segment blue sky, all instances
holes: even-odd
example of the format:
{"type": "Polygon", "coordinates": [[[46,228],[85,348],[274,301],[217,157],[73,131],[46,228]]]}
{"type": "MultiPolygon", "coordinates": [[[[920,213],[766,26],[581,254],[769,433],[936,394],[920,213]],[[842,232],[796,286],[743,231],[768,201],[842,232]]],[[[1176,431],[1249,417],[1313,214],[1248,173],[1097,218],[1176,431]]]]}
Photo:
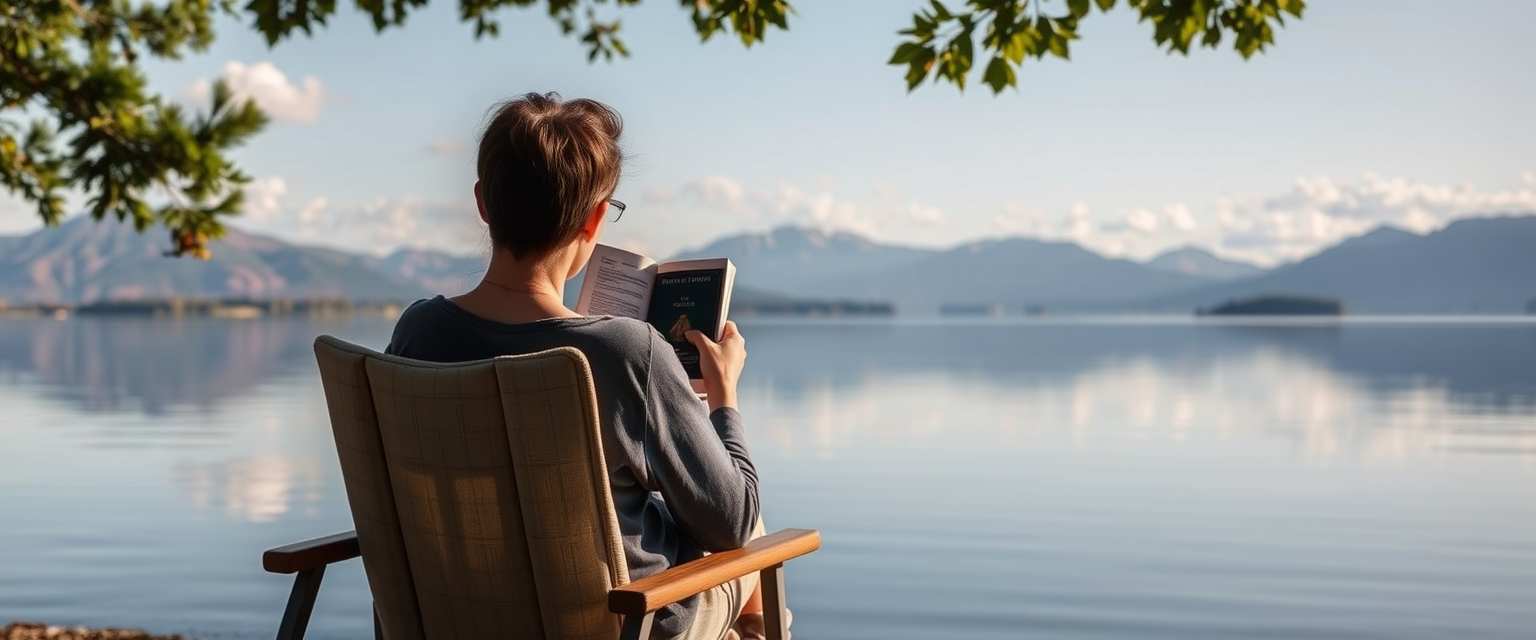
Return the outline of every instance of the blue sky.
{"type": "MultiPolygon", "coordinates": [[[[474,140],[487,109],[498,100],[529,90],[600,99],[624,114],[629,165],[618,195],[631,206],[607,238],[660,257],[726,234],[796,224],[855,231],[879,241],[940,247],[1003,234],[1071,240],[1108,255],[1142,258],[1176,245],[1195,244],[1228,256],[1266,263],[1295,258],[1384,222],[1427,232],[1465,215],[1536,211],[1536,41],[1521,32],[1536,21],[1536,3],[1509,0],[1312,2],[1305,18],[1278,33],[1278,46],[1247,63],[1228,49],[1167,56],[1151,41],[1151,30],[1125,9],[1085,20],[1071,61],[1027,62],[1017,90],[994,97],[986,89],[926,86],[908,95],[898,68],[883,64],[919,2],[902,0],[800,0],[789,32],[771,32],[767,43],[747,51],[728,37],[700,45],[684,10],[664,0],[620,12],[632,58],[590,65],[579,42],[562,37],[540,11],[506,10],[501,38],[478,41],[443,1],[381,36],[347,4],[328,28],[269,49],[252,31],[228,20],[214,48],[201,57],[149,67],[151,80],[163,93],[194,99],[210,79],[223,75],[256,99],[277,120],[237,157],[256,179],[242,227],[299,241],[381,253],[407,245],[471,254],[485,249],[471,197],[474,140]]],[[[26,208],[0,196],[0,233],[36,228],[26,208]]]]}

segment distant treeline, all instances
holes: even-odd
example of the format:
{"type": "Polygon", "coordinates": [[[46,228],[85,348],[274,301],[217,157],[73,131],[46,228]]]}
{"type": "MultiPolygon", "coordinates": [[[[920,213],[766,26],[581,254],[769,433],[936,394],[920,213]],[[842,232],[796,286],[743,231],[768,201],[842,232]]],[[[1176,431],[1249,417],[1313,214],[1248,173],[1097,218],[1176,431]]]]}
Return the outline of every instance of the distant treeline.
{"type": "Polygon", "coordinates": [[[785,301],[756,301],[738,304],[734,302],[730,311],[731,315],[740,317],[761,315],[765,316],[784,315],[816,317],[859,316],[895,316],[895,307],[893,303],[878,301],[811,301],[787,300],[785,301]]]}
{"type": "Polygon", "coordinates": [[[1196,310],[1196,315],[1297,315],[1320,316],[1341,316],[1346,314],[1346,306],[1343,301],[1333,298],[1310,296],[1278,295],[1267,295],[1228,301],[1209,309],[1202,308],[1196,310]]]}
{"type": "MultiPolygon", "coordinates": [[[[335,298],[328,299],[263,300],[243,299],[154,299],[101,301],[71,305],[46,303],[11,306],[0,300],[0,317],[54,316],[133,317],[171,318],[190,317],[247,318],[298,316],[339,316],[356,314],[396,316],[407,303],[396,301],[360,301],[335,298]]],[[[740,317],[785,315],[819,317],[860,316],[891,316],[896,313],[893,303],[874,301],[749,301],[733,305],[731,315],[740,317]]]]}
{"type": "Polygon", "coordinates": [[[394,301],[357,301],[339,298],[329,299],[262,300],[242,299],[174,299],[113,300],[69,305],[47,303],[13,306],[0,302],[0,315],[19,316],[51,315],[56,316],[73,315],[111,317],[165,317],[169,318],[190,317],[250,318],[282,316],[337,316],[359,314],[394,316],[403,308],[403,303],[394,301]]]}

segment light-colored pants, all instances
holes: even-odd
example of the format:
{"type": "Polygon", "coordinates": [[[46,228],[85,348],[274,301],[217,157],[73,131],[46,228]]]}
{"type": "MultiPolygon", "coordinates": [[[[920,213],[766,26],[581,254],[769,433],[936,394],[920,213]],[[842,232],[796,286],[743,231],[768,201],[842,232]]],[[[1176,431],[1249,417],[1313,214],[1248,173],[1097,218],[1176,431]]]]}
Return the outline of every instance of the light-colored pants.
{"type": "MultiPolygon", "coordinates": [[[[653,635],[651,640],[720,640],[739,615],[747,600],[758,587],[759,574],[755,572],[709,589],[701,593],[693,621],[690,627],[678,636],[667,638],[653,635]]],[[[750,537],[756,539],[765,535],[764,523],[759,518],[750,537]]]]}

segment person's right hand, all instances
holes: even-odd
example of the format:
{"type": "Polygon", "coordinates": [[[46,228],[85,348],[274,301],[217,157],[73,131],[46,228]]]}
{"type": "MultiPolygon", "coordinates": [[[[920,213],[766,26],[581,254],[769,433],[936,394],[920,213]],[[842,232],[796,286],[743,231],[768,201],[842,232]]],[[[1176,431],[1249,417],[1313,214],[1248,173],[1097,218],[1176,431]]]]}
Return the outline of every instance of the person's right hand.
{"type": "Polygon", "coordinates": [[[686,338],[698,349],[700,356],[700,365],[710,411],[723,407],[736,407],[736,387],[746,359],[745,340],[738,330],[734,322],[726,321],[720,341],[716,342],[698,330],[687,331],[686,338]]]}

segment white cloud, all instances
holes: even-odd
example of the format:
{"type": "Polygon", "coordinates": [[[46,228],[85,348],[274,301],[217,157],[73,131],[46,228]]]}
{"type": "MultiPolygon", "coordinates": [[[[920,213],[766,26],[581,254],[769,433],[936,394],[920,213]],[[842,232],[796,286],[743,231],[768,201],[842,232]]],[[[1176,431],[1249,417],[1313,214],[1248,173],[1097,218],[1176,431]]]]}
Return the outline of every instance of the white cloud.
{"type": "Polygon", "coordinates": [[[690,198],[702,206],[744,216],[751,219],[756,217],[755,212],[747,204],[742,185],[737,181],[729,177],[721,175],[712,175],[698,181],[687,184],[680,191],[680,196],[690,198]]]}
{"type": "MultiPolygon", "coordinates": [[[[270,62],[260,62],[249,66],[236,60],[225,64],[222,78],[230,87],[237,99],[254,101],[261,110],[274,120],[287,122],[312,123],[317,122],[326,97],[320,81],[313,76],[304,76],[299,84],[291,83],[287,75],[270,62]]],[[[212,81],[201,79],[181,90],[181,99],[196,106],[206,104],[212,93],[212,81]]]]}
{"type": "Polygon", "coordinates": [[[925,226],[943,226],[948,220],[943,212],[936,207],[910,200],[907,204],[907,218],[915,224],[925,226]]]}
{"type": "Polygon", "coordinates": [[[1471,184],[1449,185],[1366,174],[1357,179],[1320,177],[1298,178],[1289,191],[1274,197],[1219,203],[1217,210],[1226,229],[1235,233],[1225,243],[1244,247],[1251,257],[1268,262],[1301,257],[1381,225],[1391,225],[1419,233],[1433,232],[1458,219],[1504,213],[1536,213],[1536,194],[1525,188],[1517,191],[1482,190],[1471,184]]]}
{"type": "Polygon", "coordinates": [[[232,221],[233,225],[249,231],[278,237],[288,241],[329,245],[347,250],[381,255],[402,247],[431,248],[461,255],[482,250],[487,237],[472,200],[431,202],[409,195],[394,198],[378,197],[363,202],[337,203],[324,196],[311,197],[299,202],[281,176],[270,176],[252,182],[246,189],[247,205],[242,215],[232,221]]]}
{"type": "Polygon", "coordinates": [[[322,213],[328,209],[330,204],[328,199],[324,197],[318,197],[312,199],[299,209],[297,213],[297,218],[300,224],[307,225],[317,223],[321,218],[322,213]]]}
{"type": "Polygon", "coordinates": [[[1045,237],[1050,236],[1053,231],[1053,225],[1047,216],[1038,211],[1026,209],[1015,202],[1008,202],[1002,206],[1001,213],[992,219],[991,224],[994,229],[1004,235],[1013,236],[1022,236],[1045,237]]]}
{"type": "Polygon", "coordinates": [[[1072,204],[1065,221],[1064,239],[1072,241],[1084,246],[1092,246],[1095,234],[1095,226],[1091,219],[1091,209],[1085,202],[1077,201],[1072,204]]]}
{"type": "Polygon", "coordinates": [[[677,199],[673,191],[669,189],[658,187],[646,189],[643,195],[643,201],[647,204],[665,206],[675,203],[677,199]]]}
{"type": "Polygon", "coordinates": [[[33,204],[25,201],[7,190],[0,189],[0,236],[11,235],[23,235],[43,228],[43,223],[33,204]]]}
{"type": "Polygon", "coordinates": [[[689,207],[730,214],[749,224],[770,226],[795,225],[815,227],[827,231],[848,231],[868,236],[890,231],[894,228],[937,228],[949,225],[949,218],[939,207],[905,197],[891,185],[882,183],[875,186],[873,200],[852,200],[841,197],[830,189],[837,183],[831,176],[817,177],[815,189],[809,190],[793,184],[781,184],[771,191],[755,189],[749,191],[740,181],[724,175],[714,175],[684,185],[676,191],[660,188],[649,189],[645,195],[646,203],[661,206],[689,207]]]}
{"type": "Polygon", "coordinates": [[[240,213],[248,219],[259,221],[271,219],[280,212],[288,192],[286,181],[280,176],[270,176],[252,180],[244,189],[244,210],[240,213]]]}
{"type": "Polygon", "coordinates": [[[456,156],[461,155],[466,151],[466,146],[463,141],[454,139],[438,139],[431,142],[427,145],[427,151],[433,155],[444,156],[456,156]]]}
{"type": "Polygon", "coordinates": [[[1196,230],[1199,226],[1194,217],[1193,213],[1187,205],[1180,203],[1171,203],[1164,206],[1163,213],[1172,228],[1181,232],[1188,232],[1196,230]]]}
{"type": "Polygon", "coordinates": [[[1146,209],[1136,208],[1122,214],[1125,226],[1132,230],[1145,234],[1150,234],[1157,231],[1159,226],[1159,220],[1156,214],[1146,209]]]}
{"type": "Polygon", "coordinates": [[[1175,247],[1191,245],[1203,247],[1223,256],[1267,265],[1301,258],[1385,224],[1420,233],[1435,231],[1457,219],[1495,214],[1536,214],[1536,189],[1485,190],[1472,185],[1447,185],[1367,174],[1356,178],[1305,177],[1295,180],[1285,191],[1268,197],[1221,198],[1202,208],[1175,201],[1159,207],[1129,207],[1095,215],[1086,202],[1074,202],[1063,216],[1040,216],[1038,224],[1017,205],[1004,205],[1003,214],[992,219],[992,229],[1049,240],[1070,241],[1106,255],[1145,258],[1175,247]]]}

